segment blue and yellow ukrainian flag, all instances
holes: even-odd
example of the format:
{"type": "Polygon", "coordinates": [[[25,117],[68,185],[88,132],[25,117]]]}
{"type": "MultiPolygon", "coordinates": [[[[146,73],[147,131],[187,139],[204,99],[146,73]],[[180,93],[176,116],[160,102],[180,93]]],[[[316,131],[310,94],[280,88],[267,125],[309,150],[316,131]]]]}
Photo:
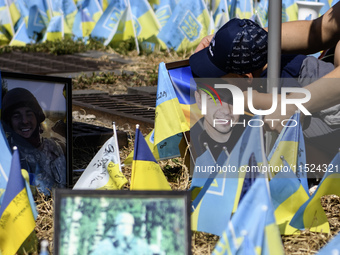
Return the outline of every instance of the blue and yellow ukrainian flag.
{"type": "Polygon", "coordinates": [[[213,15],[215,30],[217,30],[230,20],[229,15],[229,8],[226,0],[220,0],[220,1],[213,15]]]}
{"type": "Polygon", "coordinates": [[[34,231],[35,225],[35,219],[30,204],[26,188],[25,181],[21,173],[19,154],[18,150],[14,150],[8,182],[0,210],[0,225],[2,229],[0,232],[0,253],[4,255],[15,254],[26,239],[34,231]]]}
{"type": "Polygon", "coordinates": [[[48,16],[47,13],[47,7],[45,6],[45,2],[44,2],[37,0],[31,0],[33,1],[29,1],[28,7],[29,11],[29,15],[27,29],[28,36],[31,38],[36,39],[37,35],[38,34],[42,32],[47,26],[49,22],[48,16]]]}
{"type": "Polygon", "coordinates": [[[134,155],[132,165],[131,182],[130,186],[130,190],[172,190],[162,170],[155,159],[150,150],[143,136],[138,127],[136,130],[134,149],[134,155]]]}
{"type": "Polygon", "coordinates": [[[232,18],[248,19],[252,16],[254,12],[253,7],[253,1],[251,0],[232,0],[231,3],[229,16],[232,18]]]}
{"type": "MultiPolygon", "coordinates": [[[[254,127],[247,126],[245,130],[230,154],[227,161],[221,165],[219,164],[221,171],[217,173],[215,178],[197,206],[191,216],[192,224],[192,230],[194,230],[206,232],[221,236],[230,219],[231,215],[235,212],[238,206],[243,185],[245,176],[249,166],[248,164],[251,157],[255,157],[258,166],[267,165],[264,149],[262,127],[258,126],[254,127]],[[211,216],[213,212],[214,217],[211,216]]],[[[254,116],[251,120],[254,126],[257,121],[261,121],[259,116],[254,116]]],[[[253,167],[252,171],[259,172],[259,168],[255,169],[253,167]]]]}
{"type": "MultiPolygon", "coordinates": [[[[284,254],[282,242],[278,227],[277,227],[274,216],[274,211],[272,206],[268,189],[268,180],[264,175],[258,177],[239,205],[239,207],[233,216],[230,222],[224,225],[224,231],[212,254],[216,255],[221,254],[270,254],[274,255],[279,254],[284,254]],[[250,242],[250,244],[244,243],[245,242],[250,242]]],[[[211,213],[215,218],[214,212],[211,213]]]]}
{"type": "Polygon", "coordinates": [[[255,14],[257,14],[258,19],[261,21],[262,27],[267,27],[268,25],[268,1],[270,0],[260,0],[260,2],[258,2],[256,7],[255,14]]]}
{"type": "Polygon", "coordinates": [[[6,33],[7,33],[11,36],[13,36],[15,32],[14,29],[14,27],[7,3],[6,4],[5,0],[0,0],[0,26],[3,36],[4,34],[3,41],[6,33]]]}
{"type": "Polygon", "coordinates": [[[207,170],[215,167],[216,163],[215,161],[208,146],[208,144],[206,150],[203,154],[196,158],[196,160],[190,188],[192,200],[194,200],[200,192],[204,186],[210,176],[210,172],[207,170]]]}
{"type": "Polygon", "coordinates": [[[137,1],[129,1],[131,5],[131,9],[133,17],[134,25],[135,30],[137,38],[141,40],[147,39],[152,36],[156,36],[159,33],[161,26],[153,10],[147,0],[141,0],[137,1]]]}
{"type": "Polygon", "coordinates": [[[117,31],[119,22],[121,19],[122,15],[126,9],[127,7],[124,0],[119,0],[121,1],[112,1],[106,9],[96,24],[92,32],[91,33],[91,37],[93,38],[97,38],[103,40],[103,45],[108,45],[111,41],[117,31]]]}
{"type": "Polygon", "coordinates": [[[14,25],[18,22],[21,16],[20,12],[17,6],[16,5],[16,1],[14,0],[5,0],[5,2],[6,2],[9,9],[9,10],[11,17],[13,26],[14,25]]]}
{"type": "Polygon", "coordinates": [[[167,70],[163,62],[159,64],[158,76],[157,95],[155,115],[155,134],[154,136],[155,144],[159,144],[164,140],[179,133],[185,132],[190,130],[190,126],[185,117],[171,81],[167,70]]]}
{"type": "Polygon", "coordinates": [[[52,17],[49,23],[44,36],[43,41],[49,41],[62,40],[64,37],[64,21],[63,16],[59,15],[60,16],[56,16],[52,17]]]}
{"type": "Polygon", "coordinates": [[[20,13],[20,17],[25,21],[27,27],[28,21],[29,12],[28,7],[25,1],[23,0],[16,0],[17,7],[20,13]]]}
{"type": "Polygon", "coordinates": [[[300,113],[296,112],[289,120],[277,139],[268,157],[269,165],[277,168],[278,169],[283,166],[282,156],[293,171],[297,176],[308,195],[308,190],[307,175],[305,171],[306,159],[306,152],[303,134],[301,125],[300,120],[300,113]]]}
{"type": "Polygon", "coordinates": [[[72,28],[75,18],[76,15],[78,10],[77,9],[75,2],[72,0],[63,0],[62,9],[65,19],[66,23],[69,28],[72,28]]]}
{"type": "Polygon", "coordinates": [[[298,20],[298,7],[296,3],[296,0],[283,0],[282,3],[282,22],[293,21],[298,20]]]}
{"type": "MultiPolygon", "coordinates": [[[[154,143],[154,128],[145,138],[147,144],[150,150],[157,161],[164,160],[181,156],[179,145],[182,139],[183,135],[182,133],[175,135],[164,140],[161,143],[157,144],[154,143]]],[[[127,157],[124,161],[125,166],[126,165],[131,165],[132,163],[134,152],[132,151],[127,157]]]]}
{"type": "Polygon", "coordinates": [[[330,231],[329,223],[325,213],[321,205],[320,197],[327,195],[335,195],[340,196],[340,169],[339,171],[340,163],[340,152],[338,152],[332,161],[328,166],[327,170],[320,183],[317,189],[309,199],[299,209],[289,224],[292,226],[299,229],[310,229],[310,231],[329,233],[330,231]]]}
{"type": "Polygon", "coordinates": [[[139,52],[139,47],[136,34],[132,13],[130,3],[129,5],[128,3],[126,8],[122,14],[118,24],[116,32],[113,37],[112,42],[115,45],[119,44],[120,42],[128,40],[132,38],[135,40],[136,47],[138,54],[139,52]]]}
{"type": "Polygon", "coordinates": [[[177,51],[189,50],[195,48],[199,43],[203,37],[209,34],[210,25],[211,19],[209,13],[203,0],[180,0],[177,5],[168,21],[162,28],[157,37],[166,44],[167,48],[172,48],[177,51]]]}
{"type": "Polygon", "coordinates": [[[95,23],[98,21],[103,13],[102,7],[101,6],[98,1],[99,0],[85,0],[82,4],[82,8],[88,10],[88,12],[95,23]]]}
{"type": "MultiPolygon", "coordinates": [[[[3,195],[6,188],[9,177],[10,170],[12,157],[12,154],[9,148],[5,133],[3,129],[1,123],[0,125],[0,147],[2,148],[2,152],[0,154],[0,209],[1,207],[2,195],[3,195]]],[[[0,81],[1,83],[1,78],[0,81]]]]}
{"type": "Polygon", "coordinates": [[[160,1],[159,5],[155,5],[154,8],[155,14],[162,28],[165,25],[171,16],[175,8],[178,1],[179,0],[160,0],[160,1]]]}
{"type": "Polygon", "coordinates": [[[29,38],[25,23],[26,22],[22,21],[17,31],[13,37],[9,44],[11,46],[25,46],[25,45],[33,42],[34,41],[30,38],[29,38]]]}
{"type": "Polygon", "coordinates": [[[289,225],[291,220],[298,210],[309,198],[309,196],[294,173],[293,172],[287,162],[283,158],[284,164],[284,169],[275,175],[273,179],[269,182],[271,198],[273,205],[274,212],[277,224],[279,228],[281,235],[291,235],[299,230],[289,225]]]}
{"type": "Polygon", "coordinates": [[[95,25],[95,23],[86,9],[79,8],[77,14],[76,14],[72,30],[72,32],[75,37],[75,39],[83,39],[85,42],[88,39],[95,25]]]}

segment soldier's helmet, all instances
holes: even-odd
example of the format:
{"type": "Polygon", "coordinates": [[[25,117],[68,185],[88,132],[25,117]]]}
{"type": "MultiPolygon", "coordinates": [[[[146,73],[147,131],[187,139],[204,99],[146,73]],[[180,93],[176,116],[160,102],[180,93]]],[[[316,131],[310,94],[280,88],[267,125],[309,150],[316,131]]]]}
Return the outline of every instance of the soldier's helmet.
{"type": "Polygon", "coordinates": [[[133,225],[134,223],[134,218],[132,214],[125,212],[121,212],[123,213],[119,213],[115,219],[115,225],[124,224],[128,224],[133,225]]]}

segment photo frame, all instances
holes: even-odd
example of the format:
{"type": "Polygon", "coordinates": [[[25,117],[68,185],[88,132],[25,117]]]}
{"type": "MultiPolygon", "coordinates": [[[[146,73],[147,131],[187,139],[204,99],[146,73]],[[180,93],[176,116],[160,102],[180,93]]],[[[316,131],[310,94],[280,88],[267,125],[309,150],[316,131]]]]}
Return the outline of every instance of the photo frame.
{"type": "Polygon", "coordinates": [[[54,195],[54,254],[58,255],[67,254],[170,254],[191,254],[190,198],[190,193],[186,191],[133,191],[119,190],[115,191],[101,190],[78,190],[56,189],[54,195]],[[130,225],[130,232],[126,230],[129,228],[123,224],[130,225]]]}
{"type": "MultiPolygon", "coordinates": [[[[17,142],[23,146],[27,144],[26,141],[34,145],[33,147],[38,148],[42,151],[53,151],[53,156],[48,156],[47,161],[51,167],[51,171],[55,176],[56,180],[62,179],[62,185],[68,187],[72,187],[72,96],[72,79],[68,78],[9,72],[1,72],[1,83],[2,87],[1,106],[1,118],[3,127],[8,140],[12,137],[17,137],[24,142],[17,142]],[[33,138],[25,137],[29,131],[25,128],[26,134],[14,132],[14,127],[10,121],[6,111],[13,113],[13,107],[26,105],[23,101],[27,99],[32,99],[35,103],[33,107],[39,112],[39,117],[35,114],[38,123],[43,119],[43,122],[37,124],[39,131],[39,139],[34,139],[35,144],[32,142],[33,138]],[[11,92],[12,96],[7,101],[7,105],[5,103],[4,98],[7,92],[11,91],[12,89],[16,89],[11,92]],[[59,174],[62,174],[62,178],[60,178],[59,174]],[[40,117],[42,113],[44,117],[40,117]]],[[[30,177],[30,183],[34,178],[40,163],[36,163],[35,169],[26,169],[30,177]]],[[[26,166],[29,168],[34,168],[30,161],[26,166]]],[[[21,163],[23,168],[23,160],[21,157],[21,163]]],[[[50,191],[47,187],[43,192],[47,190],[50,191]]],[[[19,152],[20,156],[20,147],[18,146],[19,152]]],[[[13,144],[9,141],[10,146],[13,144]]]]}

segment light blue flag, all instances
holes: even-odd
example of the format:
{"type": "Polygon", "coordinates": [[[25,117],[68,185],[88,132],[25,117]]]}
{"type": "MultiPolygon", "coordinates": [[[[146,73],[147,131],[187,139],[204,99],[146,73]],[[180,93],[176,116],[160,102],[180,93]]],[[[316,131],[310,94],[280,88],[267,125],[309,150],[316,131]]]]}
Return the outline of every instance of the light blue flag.
{"type": "Polygon", "coordinates": [[[210,169],[215,168],[216,163],[210,150],[207,144],[206,149],[206,150],[203,154],[196,158],[196,160],[190,188],[192,195],[193,200],[201,190],[207,181],[210,175],[211,171],[210,169]]]}
{"type": "Polygon", "coordinates": [[[154,6],[154,10],[157,18],[162,28],[165,25],[171,16],[179,0],[160,0],[160,4],[154,6]]]}
{"type": "Polygon", "coordinates": [[[3,129],[1,123],[0,126],[0,146],[2,149],[0,155],[0,207],[1,205],[2,195],[4,192],[6,188],[8,180],[11,165],[12,155],[11,151],[10,151],[6,137],[3,129]]]}
{"type": "Polygon", "coordinates": [[[300,207],[309,199],[309,195],[304,189],[301,184],[294,172],[291,169],[288,163],[283,159],[284,165],[281,171],[275,175],[273,179],[269,182],[270,188],[271,199],[273,204],[274,212],[277,224],[279,228],[281,235],[292,235],[298,231],[297,229],[290,226],[289,223],[300,207]]]}
{"type": "Polygon", "coordinates": [[[215,28],[216,31],[226,23],[230,20],[229,13],[229,8],[226,0],[220,0],[220,2],[216,9],[216,10],[213,15],[213,17],[215,28]]]}
{"type": "Polygon", "coordinates": [[[229,15],[231,19],[232,18],[248,19],[254,14],[253,7],[253,1],[249,0],[232,0],[231,3],[229,15]]]}
{"type": "MultiPolygon", "coordinates": [[[[197,208],[201,200],[212,183],[214,182],[213,186],[214,185],[216,185],[218,180],[216,179],[215,178],[218,173],[216,170],[215,172],[211,173],[208,178],[205,182],[203,187],[201,188],[199,192],[194,198],[191,204],[192,205],[191,210],[191,212],[194,212],[196,208],[197,208]]],[[[218,157],[214,166],[217,168],[219,166],[223,166],[227,160],[229,155],[227,151],[225,150],[223,150],[218,157]]],[[[191,187],[193,186],[191,183],[191,187]]]]}
{"type": "Polygon", "coordinates": [[[329,0],[319,0],[318,2],[324,3],[324,5],[321,9],[319,13],[321,15],[322,15],[327,11],[329,10],[331,6],[330,4],[331,4],[329,0]]]}
{"type": "Polygon", "coordinates": [[[22,20],[21,24],[18,29],[14,36],[9,44],[11,46],[25,46],[25,45],[33,42],[33,41],[28,35],[28,33],[26,27],[25,22],[22,20]]]}
{"type": "Polygon", "coordinates": [[[77,13],[77,9],[76,5],[73,0],[63,0],[62,3],[62,9],[65,19],[66,23],[70,29],[71,27],[72,29],[74,21],[76,13],[77,13]]]}
{"type": "Polygon", "coordinates": [[[42,33],[42,32],[47,26],[49,22],[48,16],[47,13],[47,6],[45,5],[45,1],[33,0],[29,2],[28,8],[29,10],[29,14],[27,32],[28,36],[35,39],[37,38],[37,34],[42,33]]]}
{"type": "Polygon", "coordinates": [[[261,120],[259,116],[255,116],[250,120],[253,126],[254,127],[248,126],[245,130],[230,154],[225,164],[216,166],[216,169],[220,169],[218,173],[193,213],[192,214],[192,229],[217,235],[221,235],[231,216],[236,210],[238,205],[246,172],[250,170],[248,164],[251,157],[254,156],[258,164],[266,166],[267,165],[263,141],[263,131],[260,125],[255,126],[257,122],[261,124],[261,120]],[[214,212],[210,210],[214,207],[214,212]],[[210,217],[213,213],[215,217],[210,217]]]}
{"type": "MultiPolygon", "coordinates": [[[[262,176],[257,178],[255,182],[245,196],[232,218],[230,222],[224,225],[224,231],[212,254],[254,254],[254,250],[256,250],[258,254],[284,254],[281,237],[277,226],[275,222],[274,212],[270,197],[268,190],[268,181],[265,176],[262,176]],[[248,239],[251,244],[244,243],[248,239]],[[243,250],[246,253],[242,253],[243,250]]],[[[216,216],[214,211],[213,215],[216,216]]]]}
{"type": "Polygon", "coordinates": [[[87,9],[84,9],[80,8],[77,13],[73,24],[72,32],[75,40],[81,39],[85,42],[86,42],[93,29],[94,25],[94,22],[90,15],[90,14],[87,9]]]}
{"type": "Polygon", "coordinates": [[[96,38],[103,40],[103,43],[105,46],[109,44],[117,31],[118,25],[122,15],[127,6],[124,0],[119,0],[121,1],[112,1],[106,9],[96,24],[94,28],[91,33],[91,37],[96,38]]]}
{"type": "MultiPolygon", "coordinates": [[[[335,195],[340,196],[340,152],[338,152],[332,161],[328,166],[327,170],[322,179],[316,190],[313,194],[299,209],[294,216],[290,223],[290,225],[296,228],[301,229],[310,229],[310,231],[314,231],[318,232],[329,233],[330,229],[327,217],[321,205],[320,198],[326,195],[335,195]]],[[[321,169],[322,172],[326,169],[321,169]]]]}
{"type": "Polygon", "coordinates": [[[100,18],[103,13],[103,11],[101,6],[98,0],[85,0],[82,4],[82,8],[84,9],[86,8],[90,14],[90,15],[94,22],[97,22],[100,18]]]}
{"type": "Polygon", "coordinates": [[[296,0],[283,0],[282,3],[282,22],[293,21],[297,20],[298,18],[298,7],[296,3],[296,0]]]}
{"type": "Polygon", "coordinates": [[[274,145],[268,157],[269,164],[275,169],[283,165],[281,158],[282,156],[286,160],[288,164],[291,168],[296,174],[302,185],[307,193],[309,192],[307,178],[307,174],[305,169],[306,161],[306,152],[303,134],[301,125],[300,120],[300,113],[296,112],[290,119],[286,124],[284,128],[281,132],[274,145]]]}
{"type": "Polygon", "coordinates": [[[29,10],[27,5],[25,1],[23,0],[16,0],[16,4],[20,13],[22,19],[23,18],[25,21],[26,25],[28,24],[29,10]]]}
{"type": "Polygon", "coordinates": [[[178,51],[187,50],[196,47],[203,37],[207,35],[209,31],[211,19],[208,11],[204,1],[202,0],[180,0],[177,5],[168,21],[162,28],[157,37],[166,44],[167,48],[172,48],[178,51]]]}
{"type": "Polygon", "coordinates": [[[317,254],[318,255],[335,255],[340,254],[340,233],[339,233],[328,242],[317,254]]]}
{"type": "Polygon", "coordinates": [[[44,36],[43,40],[42,40],[43,42],[47,40],[50,41],[60,40],[64,38],[64,23],[63,16],[59,15],[61,16],[56,16],[52,17],[49,23],[44,36]]]}
{"type": "Polygon", "coordinates": [[[262,27],[267,27],[268,25],[268,1],[270,0],[260,0],[260,2],[258,2],[256,6],[255,13],[256,14],[258,18],[261,22],[262,27]]]}

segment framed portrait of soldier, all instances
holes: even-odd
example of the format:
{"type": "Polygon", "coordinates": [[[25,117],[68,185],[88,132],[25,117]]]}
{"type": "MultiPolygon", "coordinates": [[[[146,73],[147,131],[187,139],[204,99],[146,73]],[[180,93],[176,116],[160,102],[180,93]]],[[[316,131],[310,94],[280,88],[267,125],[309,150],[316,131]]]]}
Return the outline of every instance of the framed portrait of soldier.
{"type": "Polygon", "coordinates": [[[17,147],[19,152],[21,168],[27,171],[29,178],[30,186],[36,186],[38,190],[46,195],[51,195],[53,188],[64,188],[71,187],[72,183],[72,141],[71,96],[71,79],[58,77],[33,75],[27,74],[7,72],[1,72],[1,83],[2,87],[1,106],[1,123],[10,148],[17,147]]]}
{"type": "Polygon", "coordinates": [[[125,191],[119,190],[115,191],[101,190],[74,190],[56,189],[54,197],[55,218],[54,229],[54,254],[119,254],[136,254],[140,255],[159,254],[175,255],[184,254],[191,254],[190,203],[189,191],[125,191]]]}

